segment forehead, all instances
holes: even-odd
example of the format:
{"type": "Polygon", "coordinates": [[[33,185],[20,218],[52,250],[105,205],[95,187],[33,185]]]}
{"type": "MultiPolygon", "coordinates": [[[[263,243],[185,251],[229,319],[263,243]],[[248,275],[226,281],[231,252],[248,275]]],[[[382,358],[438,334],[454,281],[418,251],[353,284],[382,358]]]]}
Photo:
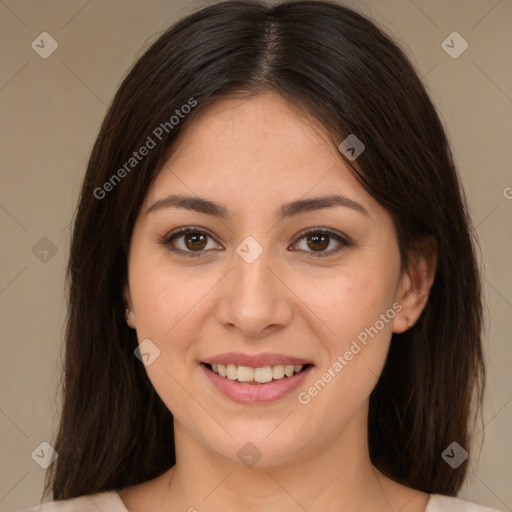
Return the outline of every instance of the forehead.
{"type": "Polygon", "coordinates": [[[196,118],[184,127],[173,147],[163,171],[173,169],[186,170],[189,176],[196,173],[207,174],[210,182],[228,173],[231,177],[235,173],[240,180],[250,177],[248,171],[257,167],[262,175],[281,177],[292,176],[297,180],[299,171],[307,169],[306,177],[314,178],[318,171],[326,171],[341,159],[335,147],[329,142],[327,133],[318,122],[274,92],[268,92],[262,95],[246,99],[240,98],[219,100],[201,109],[196,118]],[[216,173],[208,172],[215,166],[216,173]]]}
{"type": "Polygon", "coordinates": [[[366,204],[368,208],[379,209],[380,205],[365,191],[341,158],[336,146],[330,141],[328,132],[314,119],[276,93],[266,93],[252,98],[235,98],[216,101],[200,110],[196,118],[184,127],[167,161],[149,191],[144,204],[146,208],[170,193],[178,193],[212,198],[237,212],[254,208],[260,211],[272,204],[281,204],[305,197],[339,193],[366,204]]]}
{"type": "Polygon", "coordinates": [[[219,150],[243,150],[268,148],[270,150],[280,146],[297,147],[324,146],[324,150],[333,152],[326,129],[303,108],[293,104],[275,92],[268,92],[251,98],[228,98],[217,101],[205,107],[194,121],[188,125],[180,136],[176,157],[180,154],[182,145],[188,145],[192,142],[219,146],[219,150]]]}

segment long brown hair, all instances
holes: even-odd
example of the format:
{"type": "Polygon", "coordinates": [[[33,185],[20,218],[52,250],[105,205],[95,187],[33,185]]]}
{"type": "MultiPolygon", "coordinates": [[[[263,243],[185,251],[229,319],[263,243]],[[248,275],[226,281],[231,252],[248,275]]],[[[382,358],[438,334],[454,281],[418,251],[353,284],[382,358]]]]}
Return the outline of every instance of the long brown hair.
{"type": "Polygon", "coordinates": [[[393,336],[386,365],[370,400],[368,435],[371,459],[378,469],[396,481],[425,492],[455,495],[463,483],[469,461],[453,470],[440,455],[454,440],[469,452],[474,405],[481,406],[485,375],[481,345],[482,309],[480,280],[470,219],[445,132],[429,96],[403,51],[372,22],[350,9],[328,1],[288,1],[272,6],[249,0],[220,2],[191,14],[166,31],[136,63],[122,83],[109,108],[91,153],[75,219],[68,271],[69,303],[66,337],[62,412],[58,434],[53,444],[59,456],[46,474],[45,490],[59,500],[128,486],[157,477],[175,463],[172,414],[157,395],[135,353],[137,336],[125,323],[122,290],[127,278],[127,253],[134,223],[147,190],[180,133],[205,107],[218,99],[244,93],[247,98],[272,89],[301,107],[323,125],[336,145],[353,133],[367,146],[354,165],[346,158],[359,182],[393,216],[403,263],[418,236],[429,234],[437,240],[439,255],[436,276],[426,308],[416,324],[408,332],[393,336]],[[192,100],[198,104],[171,129],[170,118],[192,100]],[[136,162],[129,160],[151,137],[156,144],[147,155],[136,162]]]}

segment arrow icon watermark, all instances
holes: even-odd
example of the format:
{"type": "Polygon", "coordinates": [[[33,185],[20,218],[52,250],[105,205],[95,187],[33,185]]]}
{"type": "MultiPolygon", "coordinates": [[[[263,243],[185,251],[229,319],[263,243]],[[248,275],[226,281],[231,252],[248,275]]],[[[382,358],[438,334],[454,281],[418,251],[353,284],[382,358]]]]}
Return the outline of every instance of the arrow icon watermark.
{"type": "Polygon", "coordinates": [[[353,161],[359,157],[364,151],[366,147],[362,141],[354,134],[351,134],[342,141],[338,147],[339,151],[347,158],[351,161],[353,161]]]}
{"type": "Polygon", "coordinates": [[[41,58],[46,59],[59,47],[58,42],[47,32],[42,32],[32,41],[31,46],[32,48],[41,58]]]}

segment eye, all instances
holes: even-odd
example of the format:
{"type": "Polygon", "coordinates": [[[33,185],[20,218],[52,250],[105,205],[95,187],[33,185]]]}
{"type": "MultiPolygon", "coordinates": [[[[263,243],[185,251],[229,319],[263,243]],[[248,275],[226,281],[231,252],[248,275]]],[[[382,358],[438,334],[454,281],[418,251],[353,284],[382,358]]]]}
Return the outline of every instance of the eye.
{"type": "MultiPolygon", "coordinates": [[[[299,234],[298,242],[291,246],[291,250],[309,253],[308,257],[325,257],[338,253],[345,247],[352,245],[340,234],[327,228],[320,229],[316,228],[299,234]],[[334,241],[337,248],[325,251],[334,241]],[[305,247],[300,243],[303,239],[305,242],[305,247]]],[[[196,228],[193,225],[179,228],[162,238],[159,242],[172,252],[178,253],[190,257],[199,257],[207,250],[217,249],[222,251],[222,247],[208,247],[209,239],[213,241],[213,236],[205,230],[196,228]]]]}
{"type": "Polygon", "coordinates": [[[213,240],[213,237],[207,232],[203,230],[194,228],[193,226],[186,226],[178,229],[165,236],[160,242],[167,247],[170,251],[182,254],[191,257],[199,257],[203,253],[205,249],[212,249],[212,247],[208,247],[208,239],[213,240]]]}
{"type": "Polygon", "coordinates": [[[292,248],[293,251],[298,250],[310,253],[308,257],[323,257],[330,256],[339,252],[345,247],[349,246],[350,244],[342,235],[332,230],[325,228],[319,229],[310,230],[304,233],[299,234],[299,241],[306,240],[300,249],[300,243],[296,243],[292,248]],[[335,242],[335,246],[337,243],[337,248],[326,251],[326,250],[331,244],[331,242],[335,242]],[[309,247],[313,251],[308,251],[309,247]]]}

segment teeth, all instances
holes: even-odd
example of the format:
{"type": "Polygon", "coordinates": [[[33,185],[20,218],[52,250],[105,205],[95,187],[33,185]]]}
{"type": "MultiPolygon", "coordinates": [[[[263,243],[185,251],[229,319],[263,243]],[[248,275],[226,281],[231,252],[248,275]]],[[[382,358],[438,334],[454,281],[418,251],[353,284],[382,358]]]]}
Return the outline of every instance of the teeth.
{"type": "Polygon", "coordinates": [[[272,367],[272,377],[275,379],[280,379],[284,377],[284,365],[277,365],[272,367]]]}
{"type": "Polygon", "coordinates": [[[241,382],[249,382],[253,381],[254,373],[254,369],[250,367],[242,366],[238,366],[237,379],[241,382]]]}
{"type": "Polygon", "coordinates": [[[273,376],[272,374],[272,370],[270,366],[265,366],[267,367],[261,367],[254,369],[254,380],[259,383],[266,383],[272,381],[273,376]]]}
{"type": "Polygon", "coordinates": [[[262,384],[287,377],[290,377],[298,373],[303,369],[303,365],[279,365],[254,368],[245,366],[239,366],[231,364],[212,364],[212,371],[231,380],[236,380],[240,382],[257,383],[262,384]]]}
{"type": "Polygon", "coordinates": [[[227,378],[231,380],[236,380],[237,378],[238,370],[237,366],[232,364],[228,364],[226,368],[227,369],[226,374],[227,378]]]}
{"type": "Polygon", "coordinates": [[[287,377],[291,377],[294,373],[294,369],[295,369],[294,365],[286,365],[284,368],[284,372],[287,377]]]}

